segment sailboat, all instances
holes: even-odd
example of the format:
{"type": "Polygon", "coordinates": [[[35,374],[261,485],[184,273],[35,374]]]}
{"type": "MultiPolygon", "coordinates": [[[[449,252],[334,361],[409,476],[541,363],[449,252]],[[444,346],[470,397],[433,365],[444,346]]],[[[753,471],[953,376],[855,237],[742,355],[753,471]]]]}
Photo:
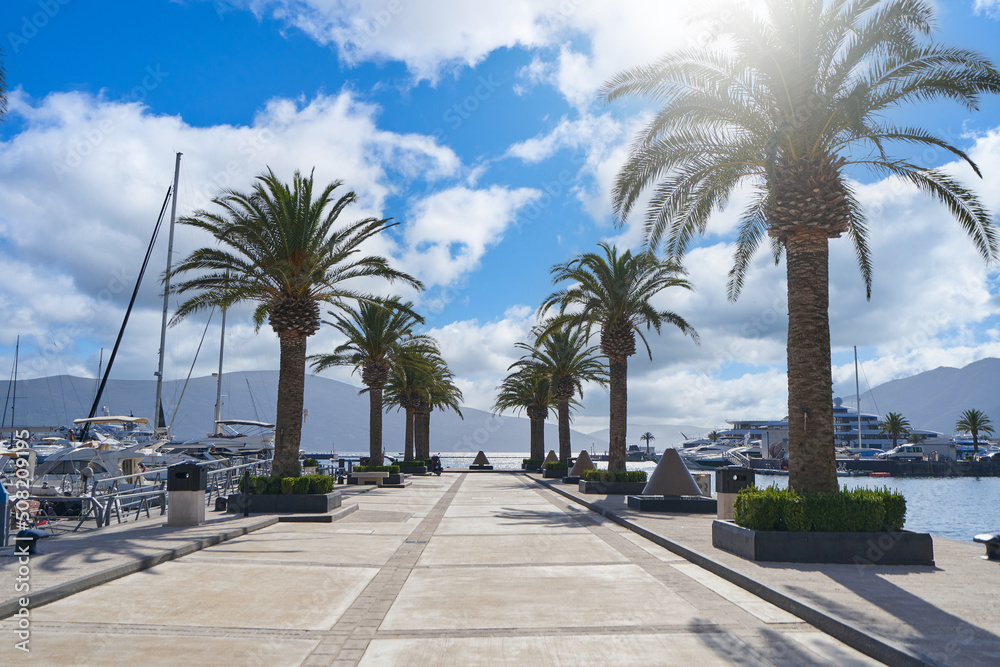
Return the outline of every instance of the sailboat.
{"type": "Polygon", "coordinates": [[[223,308],[222,313],[222,330],[220,342],[218,373],[214,374],[217,378],[217,390],[213,432],[205,437],[187,441],[173,448],[172,451],[193,454],[201,454],[206,453],[226,456],[252,454],[268,457],[273,456],[274,424],[254,420],[232,419],[222,419],[221,408],[226,312],[223,308]]]}

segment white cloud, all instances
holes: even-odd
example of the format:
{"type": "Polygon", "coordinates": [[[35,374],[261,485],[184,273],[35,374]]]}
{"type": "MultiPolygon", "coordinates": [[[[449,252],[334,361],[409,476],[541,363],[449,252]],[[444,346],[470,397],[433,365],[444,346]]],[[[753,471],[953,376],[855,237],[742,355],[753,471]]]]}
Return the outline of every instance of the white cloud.
{"type": "Polygon", "coordinates": [[[975,0],[974,6],[974,10],[977,15],[983,14],[994,19],[1000,19],[1000,0],[975,0]]]}

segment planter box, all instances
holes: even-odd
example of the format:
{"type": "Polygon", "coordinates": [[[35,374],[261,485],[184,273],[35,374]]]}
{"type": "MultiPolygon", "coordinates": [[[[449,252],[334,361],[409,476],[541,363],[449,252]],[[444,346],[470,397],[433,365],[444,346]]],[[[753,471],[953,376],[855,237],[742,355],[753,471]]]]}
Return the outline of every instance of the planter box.
{"type": "Polygon", "coordinates": [[[581,476],[570,476],[568,475],[562,478],[563,483],[568,484],[578,485],[581,480],[581,476]]]}
{"type": "MultiPolygon", "coordinates": [[[[299,494],[249,495],[249,509],[252,514],[265,513],[325,513],[341,506],[342,502],[342,494],[338,491],[327,494],[299,494]]],[[[227,508],[227,513],[243,513],[246,495],[235,494],[228,497],[227,508]]]]}
{"type": "Polygon", "coordinates": [[[675,496],[653,495],[630,495],[627,500],[629,509],[650,512],[692,513],[705,514],[717,514],[717,503],[716,499],[704,496],[675,496]]]}
{"type": "Polygon", "coordinates": [[[426,466],[408,466],[400,465],[400,471],[402,474],[413,475],[425,475],[428,471],[426,466]]]}
{"type": "Polygon", "coordinates": [[[906,531],[865,533],[754,531],[730,522],[715,520],[712,529],[713,546],[749,560],[767,562],[824,563],[878,565],[934,566],[933,545],[930,534],[906,531]]]}
{"type": "Polygon", "coordinates": [[[562,478],[566,476],[568,472],[565,468],[561,470],[543,470],[543,478],[562,478]]]}
{"type": "Polygon", "coordinates": [[[614,495],[618,494],[625,495],[640,495],[646,486],[646,482],[602,482],[581,480],[579,483],[579,490],[581,493],[614,495]]]}
{"type": "Polygon", "coordinates": [[[522,463],[522,469],[531,472],[536,472],[540,470],[543,464],[526,464],[522,463]]]}
{"type": "Polygon", "coordinates": [[[381,485],[385,479],[389,476],[389,472],[354,472],[348,475],[347,483],[352,485],[357,484],[370,484],[381,485]]]}
{"type": "Polygon", "coordinates": [[[469,469],[472,470],[493,470],[493,466],[488,464],[470,464],[469,469]]]}

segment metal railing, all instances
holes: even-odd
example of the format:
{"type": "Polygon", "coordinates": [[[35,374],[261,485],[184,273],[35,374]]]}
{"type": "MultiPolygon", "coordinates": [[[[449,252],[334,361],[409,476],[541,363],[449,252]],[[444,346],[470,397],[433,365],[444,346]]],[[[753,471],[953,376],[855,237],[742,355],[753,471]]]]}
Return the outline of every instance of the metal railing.
{"type": "Polygon", "coordinates": [[[252,475],[270,475],[272,467],[272,459],[260,459],[224,468],[208,470],[208,487],[206,491],[206,504],[210,507],[214,498],[225,497],[239,492],[239,483],[247,471],[252,475]]]}

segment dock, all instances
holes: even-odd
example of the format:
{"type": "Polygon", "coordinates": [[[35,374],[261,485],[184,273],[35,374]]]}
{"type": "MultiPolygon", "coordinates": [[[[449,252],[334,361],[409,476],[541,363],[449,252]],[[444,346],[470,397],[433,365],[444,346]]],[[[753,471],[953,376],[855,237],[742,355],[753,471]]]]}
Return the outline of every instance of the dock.
{"type": "Polygon", "coordinates": [[[443,475],[410,477],[411,485],[400,489],[342,487],[345,502],[328,523],[281,522],[277,515],[244,517],[214,513],[201,527],[167,527],[159,518],[41,542],[41,555],[31,557],[30,656],[14,654],[17,600],[12,590],[16,567],[9,557],[0,566],[6,594],[0,604],[4,659],[17,664],[113,665],[238,664],[295,665],[728,665],[997,664],[1000,659],[1000,623],[995,592],[999,564],[980,559],[982,546],[935,538],[936,567],[757,565],[711,547],[711,517],[641,513],[628,511],[624,496],[582,495],[576,487],[536,475],[447,472],[443,475]]]}

